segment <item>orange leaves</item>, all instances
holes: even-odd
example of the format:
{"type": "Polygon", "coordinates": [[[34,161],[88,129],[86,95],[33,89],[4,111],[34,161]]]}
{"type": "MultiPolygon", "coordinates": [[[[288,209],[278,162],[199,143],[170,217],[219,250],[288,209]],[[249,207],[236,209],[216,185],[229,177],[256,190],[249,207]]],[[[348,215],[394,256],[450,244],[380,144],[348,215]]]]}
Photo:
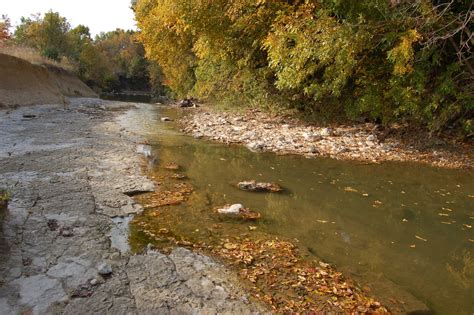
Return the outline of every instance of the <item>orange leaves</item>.
{"type": "Polygon", "coordinates": [[[234,241],[224,240],[222,244],[212,250],[214,254],[227,260],[238,268],[240,277],[252,283],[252,290],[255,297],[270,305],[274,311],[284,313],[294,313],[318,311],[355,312],[386,312],[379,302],[367,297],[356,287],[345,281],[341,274],[333,269],[329,264],[305,260],[294,245],[288,242],[277,239],[262,239],[256,240],[236,238],[234,241]]]}

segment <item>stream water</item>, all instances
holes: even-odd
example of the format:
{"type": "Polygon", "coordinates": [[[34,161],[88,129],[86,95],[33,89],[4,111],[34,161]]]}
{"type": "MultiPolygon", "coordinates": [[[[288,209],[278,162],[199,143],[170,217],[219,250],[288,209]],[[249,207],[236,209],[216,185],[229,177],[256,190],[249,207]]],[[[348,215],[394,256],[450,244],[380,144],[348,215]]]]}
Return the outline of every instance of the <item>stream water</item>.
{"type": "MultiPolygon", "coordinates": [[[[411,294],[423,302],[437,314],[472,314],[474,310],[474,235],[472,227],[474,223],[474,184],[472,171],[441,169],[414,163],[384,163],[377,165],[364,165],[360,163],[322,158],[312,159],[296,156],[280,156],[269,153],[255,154],[240,146],[229,146],[196,139],[181,134],[173,123],[160,122],[160,116],[176,118],[181,112],[175,109],[149,106],[132,111],[124,118],[124,122],[137,132],[145,136],[152,145],[153,162],[149,166],[151,171],[159,172],[164,163],[174,162],[181,166],[180,172],[187,175],[187,182],[195,188],[188,201],[176,206],[162,207],[158,216],[147,216],[147,212],[136,218],[137,222],[147,222],[190,240],[210,240],[211,234],[206,228],[220,222],[211,209],[227,204],[240,203],[261,213],[263,218],[253,223],[257,231],[291,239],[310,253],[330,263],[363,285],[370,287],[373,293],[384,298],[400,298],[398,288],[411,294]],[[280,194],[265,194],[242,192],[233,187],[233,183],[249,179],[279,183],[286,191],[280,194]]],[[[247,222],[225,222],[224,229],[216,237],[224,237],[233,233],[249,232],[247,222]]],[[[132,223],[131,241],[134,250],[139,250],[149,242],[132,223]]]]}

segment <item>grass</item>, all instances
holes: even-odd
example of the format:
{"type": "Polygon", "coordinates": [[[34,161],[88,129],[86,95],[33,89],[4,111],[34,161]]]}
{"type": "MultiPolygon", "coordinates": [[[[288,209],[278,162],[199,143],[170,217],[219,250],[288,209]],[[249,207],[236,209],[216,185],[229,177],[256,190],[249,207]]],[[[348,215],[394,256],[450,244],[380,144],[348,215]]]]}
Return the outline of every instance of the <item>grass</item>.
{"type": "Polygon", "coordinates": [[[11,200],[12,195],[12,191],[9,189],[1,189],[0,187],[0,201],[7,202],[11,200]]]}
{"type": "Polygon", "coordinates": [[[41,56],[39,52],[32,48],[22,46],[8,45],[0,45],[0,53],[13,56],[27,61],[33,64],[38,65],[42,65],[58,67],[64,69],[68,71],[74,71],[75,67],[70,61],[64,58],[59,62],[50,59],[45,57],[41,56]]]}

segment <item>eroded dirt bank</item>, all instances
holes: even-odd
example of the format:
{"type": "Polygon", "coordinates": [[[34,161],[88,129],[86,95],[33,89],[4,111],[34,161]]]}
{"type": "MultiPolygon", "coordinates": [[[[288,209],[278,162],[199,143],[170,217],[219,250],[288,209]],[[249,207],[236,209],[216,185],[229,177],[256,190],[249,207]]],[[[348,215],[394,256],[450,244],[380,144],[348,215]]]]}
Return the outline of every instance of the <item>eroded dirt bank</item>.
{"type": "Polygon", "coordinates": [[[183,131],[197,138],[206,137],[219,142],[243,144],[252,151],[268,151],[283,154],[298,154],[310,157],[322,156],[338,159],[355,160],[367,163],[377,163],[385,161],[416,161],[440,167],[453,168],[467,168],[471,169],[474,165],[474,156],[472,146],[468,144],[462,145],[453,145],[446,143],[440,139],[430,139],[420,134],[411,134],[411,141],[401,141],[397,135],[392,135],[373,124],[363,124],[348,126],[320,127],[307,125],[297,119],[285,117],[275,117],[257,110],[241,113],[221,112],[205,107],[196,109],[189,109],[190,113],[181,120],[183,131]]]}
{"type": "Polygon", "coordinates": [[[125,224],[127,217],[143,210],[129,195],[155,189],[154,183],[141,175],[140,158],[135,152],[136,144],[142,140],[119,125],[117,118],[132,105],[124,103],[107,102],[95,99],[72,99],[67,111],[60,105],[23,107],[12,111],[0,111],[0,186],[9,186],[14,194],[8,210],[0,214],[0,314],[49,314],[53,313],[74,314],[118,314],[219,313],[240,314],[266,312],[260,306],[249,301],[245,292],[237,286],[234,277],[221,265],[206,257],[178,247],[169,256],[153,251],[140,255],[131,255],[125,239],[128,232],[125,224]]]}
{"type": "Polygon", "coordinates": [[[65,70],[51,66],[46,66],[36,65],[22,59],[12,56],[0,53],[0,107],[10,107],[40,104],[60,104],[67,103],[67,96],[86,97],[97,97],[96,93],[74,75],[65,70]]]}

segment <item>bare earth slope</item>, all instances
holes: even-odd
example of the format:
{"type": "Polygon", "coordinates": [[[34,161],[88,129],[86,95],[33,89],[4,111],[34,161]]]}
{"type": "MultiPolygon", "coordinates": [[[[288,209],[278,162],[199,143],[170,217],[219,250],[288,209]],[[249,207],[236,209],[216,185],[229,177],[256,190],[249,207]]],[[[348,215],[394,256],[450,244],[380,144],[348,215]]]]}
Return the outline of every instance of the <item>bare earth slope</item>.
{"type": "Polygon", "coordinates": [[[62,104],[65,100],[65,96],[97,97],[95,93],[75,76],[64,70],[50,66],[41,66],[32,64],[25,60],[8,55],[0,53],[0,107],[5,106],[17,106],[39,104],[62,104]]]}

